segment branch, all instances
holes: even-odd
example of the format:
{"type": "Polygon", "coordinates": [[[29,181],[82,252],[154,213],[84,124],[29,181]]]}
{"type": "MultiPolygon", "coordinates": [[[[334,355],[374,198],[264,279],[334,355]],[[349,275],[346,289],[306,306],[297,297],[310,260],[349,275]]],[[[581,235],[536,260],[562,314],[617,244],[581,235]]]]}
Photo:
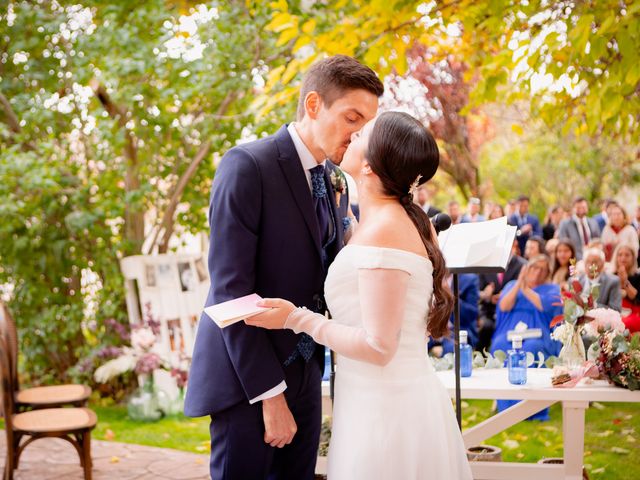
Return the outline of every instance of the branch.
{"type": "Polygon", "coordinates": [[[0,92],[0,102],[2,105],[6,115],[6,122],[11,130],[15,133],[20,133],[21,129],[18,118],[12,108],[7,98],[0,92]]]}
{"type": "Polygon", "coordinates": [[[92,78],[89,83],[90,88],[91,88],[96,96],[111,118],[117,119],[121,127],[126,127],[126,110],[115,103],[107,92],[105,88],[96,78],[92,78]]]}
{"type": "Polygon", "coordinates": [[[175,212],[186,187],[191,178],[194,176],[199,166],[207,155],[212,145],[210,141],[206,141],[200,148],[189,166],[178,181],[173,191],[167,207],[164,213],[162,223],[156,231],[152,242],[149,247],[149,254],[157,242],[161,231],[163,231],[163,237],[159,249],[166,252],[169,240],[173,232],[174,218],[175,212]]]}
{"type": "MultiPolygon", "coordinates": [[[[22,131],[19,120],[12,107],[8,99],[0,91],[0,104],[5,114],[4,120],[14,134],[20,134],[22,131]]],[[[32,142],[27,140],[21,143],[23,151],[35,150],[35,147],[32,142]]]]}

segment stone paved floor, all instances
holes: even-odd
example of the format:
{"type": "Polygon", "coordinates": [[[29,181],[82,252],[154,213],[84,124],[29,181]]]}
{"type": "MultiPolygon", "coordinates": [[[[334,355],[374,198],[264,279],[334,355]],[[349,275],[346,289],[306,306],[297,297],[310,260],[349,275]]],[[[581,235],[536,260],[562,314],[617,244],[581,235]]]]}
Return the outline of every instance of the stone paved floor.
{"type": "MultiPolygon", "coordinates": [[[[129,444],[92,440],[93,480],[143,480],[150,479],[197,480],[209,479],[208,468],[208,456],[166,449],[129,444]]],[[[14,476],[14,480],[82,480],[83,476],[77,453],[70,443],[59,439],[41,439],[27,446],[20,458],[20,465],[14,476]]],[[[4,431],[0,430],[0,468],[4,467],[6,452],[6,436],[4,431]]]]}

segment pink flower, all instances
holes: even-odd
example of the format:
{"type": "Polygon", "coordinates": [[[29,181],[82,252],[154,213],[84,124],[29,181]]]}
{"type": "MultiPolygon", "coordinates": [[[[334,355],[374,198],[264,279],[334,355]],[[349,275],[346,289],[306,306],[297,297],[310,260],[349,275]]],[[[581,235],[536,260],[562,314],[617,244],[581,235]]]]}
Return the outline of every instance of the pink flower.
{"type": "Polygon", "coordinates": [[[156,336],[150,328],[144,327],[140,327],[135,329],[131,333],[131,343],[134,349],[143,351],[147,351],[153,346],[156,341],[156,336]]]}
{"type": "Polygon", "coordinates": [[[586,333],[590,336],[597,336],[604,331],[613,331],[621,334],[625,329],[625,325],[622,321],[620,313],[614,310],[606,308],[597,308],[588,311],[586,315],[593,318],[594,320],[586,324],[584,328],[586,333]]]}

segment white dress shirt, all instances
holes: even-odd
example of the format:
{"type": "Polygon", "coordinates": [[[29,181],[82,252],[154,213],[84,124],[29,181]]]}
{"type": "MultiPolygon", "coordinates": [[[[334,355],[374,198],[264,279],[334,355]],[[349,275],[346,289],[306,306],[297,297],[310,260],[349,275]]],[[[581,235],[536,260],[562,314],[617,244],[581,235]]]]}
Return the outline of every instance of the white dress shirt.
{"type": "MultiPolygon", "coordinates": [[[[310,191],[312,191],[311,182],[311,174],[310,170],[318,165],[322,165],[326,167],[326,160],[320,163],[317,162],[309,149],[299,135],[293,122],[286,127],[291,137],[306,176],[310,191]]],[[[285,391],[287,387],[286,382],[282,381],[276,386],[264,393],[250,400],[249,403],[252,404],[274,397],[285,391]]]]}

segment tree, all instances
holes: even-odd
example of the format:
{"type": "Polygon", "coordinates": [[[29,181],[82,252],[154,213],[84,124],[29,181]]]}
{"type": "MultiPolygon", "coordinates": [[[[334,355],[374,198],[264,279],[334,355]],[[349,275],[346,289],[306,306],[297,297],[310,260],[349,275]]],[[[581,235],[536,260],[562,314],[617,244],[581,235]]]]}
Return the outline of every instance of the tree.
{"type": "Polygon", "coordinates": [[[277,33],[281,43],[290,42],[298,56],[285,68],[272,74],[277,93],[271,96],[271,104],[288,99],[286,86],[295,78],[294,73],[322,55],[342,53],[358,57],[384,75],[392,73],[402,75],[407,71],[409,54],[415,44],[428,46],[433,53],[431,61],[435,62],[452,55],[469,66],[465,80],[472,83],[471,106],[497,101],[510,102],[527,100],[534,115],[550,125],[562,124],[565,132],[577,135],[600,135],[620,138],[627,142],[638,144],[640,115],[640,3],[629,0],[604,0],[596,2],[581,2],[533,0],[522,2],[514,0],[431,2],[396,0],[335,0],[297,3],[281,1],[273,2],[273,18],[268,28],[277,33]]]}
{"type": "Polygon", "coordinates": [[[432,50],[417,43],[408,54],[408,72],[403,76],[396,75],[387,79],[388,90],[393,98],[390,102],[385,102],[391,107],[400,106],[409,110],[428,127],[443,146],[440,165],[445,172],[451,176],[467,201],[472,196],[483,197],[479,175],[478,154],[483,143],[489,139],[492,134],[490,121],[479,109],[462,116],[461,111],[467,107],[470,85],[463,80],[467,66],[450,55],[436,62],[432,61],[432,50]],[[418,81],[421,88],[416,88],[410,81],[418,81]],[[406,90],[411,92],[408,96],[406,90]]]}
{"type": "Polygon", "coordinates": [[[267,62],[276,68],[285,58],[273,39],[260,35],[269,18],[263,5],[248,6],[244,1],[214,2],[182,10],[162,0],[145,0],[132,7],[129,1],[44,2],[21,1],[0,5],[0,209],[3,220],[0,230],[0,280],[18,322],[25,356],[35,378],[41,379],[50,372],[61,379],[78,358],[109,335],[103,321],[112,316],[124,321],[124,294],[118,260],[121,256],[153,251],[166,252],[176,228],[198,231],[206,229],[206,209],[214,169],[213,154],[230,148],[247,128],[257,134],[271,127],[269,116],[258,126],[252,125],[249,107],[254,89],[259,85],[267,62]]]}

